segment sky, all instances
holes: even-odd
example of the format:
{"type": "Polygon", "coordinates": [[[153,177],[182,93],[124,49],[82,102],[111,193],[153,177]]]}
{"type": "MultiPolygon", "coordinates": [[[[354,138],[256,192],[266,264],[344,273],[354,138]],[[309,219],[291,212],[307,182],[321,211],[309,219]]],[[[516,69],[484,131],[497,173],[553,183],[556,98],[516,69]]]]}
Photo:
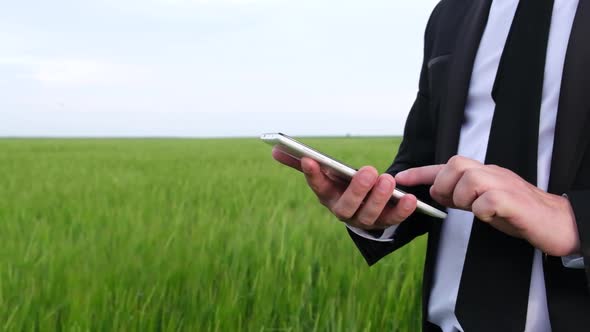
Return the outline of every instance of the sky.
{"type": "Polygon", "coordinates": [[[292,135],[398,135],[402,133],[405,119],[416,94],[422,56],[424,27],[436,0],[405,1],[397,0],[120,0],[64,0],[42,1],[19,0],[4,3],[0,12],[0,136],[193,137],[256,136],[263,133],[280,131],[292,135]]]}

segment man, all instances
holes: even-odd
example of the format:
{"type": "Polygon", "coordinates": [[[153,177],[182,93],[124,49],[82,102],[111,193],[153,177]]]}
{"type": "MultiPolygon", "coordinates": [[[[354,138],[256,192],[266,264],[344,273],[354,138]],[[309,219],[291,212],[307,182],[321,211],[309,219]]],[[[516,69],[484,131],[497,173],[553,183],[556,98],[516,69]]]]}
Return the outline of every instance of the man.
{"type": "Polygon", "coordinates": [[[425,51],[418,95],[407,119],[403,140],[395,160],[385,174],[379,176],[373,167],[363,167],[345,189],[325,175],[314,161],[305,158],[300,163],[275,150],[272,155],[279,161],[304,172],[309,185],[319,199],[333,214],[346,223],[351,236],[368,263],[372,264],[422,234],[429,234],[423,284],[423,330],[430,331],[585,331],[590,328],[590,293],[587,286],[590,272],[590,134],[586,129],[590,119],[590,46],[586,39],[590,32],[590,0],[442,0],[433,11],[425,32],[425,51]],[[448,216],[443,222],[415,212],[416,197],[448,208],[448,216]],[[411,192],[392,206],[387,201],[397,183],[411,192]]]}

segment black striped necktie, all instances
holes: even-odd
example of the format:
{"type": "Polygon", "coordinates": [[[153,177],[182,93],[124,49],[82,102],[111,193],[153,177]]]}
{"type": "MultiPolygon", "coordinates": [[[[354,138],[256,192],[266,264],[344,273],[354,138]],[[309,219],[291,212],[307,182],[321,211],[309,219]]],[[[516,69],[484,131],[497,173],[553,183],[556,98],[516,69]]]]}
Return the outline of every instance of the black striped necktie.
{"type": "MultiPolygon", "coordinates": [[[[492,93],[492,97],[496,103],[486,155],[486,164],[495,164],[513,171],[532,184],[537,185],[537,160],[539,121],[547,46],[553,5],[553,0],[520,0],[510,30],[501,58],[492,93]]],[[[524,331],[526,321],[528,300],[534,250],[526,241],[509,236],[476,219],[473,224],[462,274],[455,312],[460,323],[465,332],[506,331],[524,331]]]]}

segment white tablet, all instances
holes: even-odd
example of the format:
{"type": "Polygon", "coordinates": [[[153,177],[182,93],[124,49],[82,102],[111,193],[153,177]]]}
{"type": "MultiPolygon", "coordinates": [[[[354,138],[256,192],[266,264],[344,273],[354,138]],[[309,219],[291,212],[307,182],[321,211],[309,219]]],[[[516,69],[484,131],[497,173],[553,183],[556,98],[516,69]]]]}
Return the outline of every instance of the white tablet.
{"type": "MultiPolygon", "coordinates": [[[[324,168],[330,170],[331,173],[348,182],[356,174],[357,170],[322,153],[288,136],[281,133],[262,134],[260,139],[269,144],[278,148],[282,151],[292,156],[297,159],[304,157],[310,158],[316,161],[324,168]]],[[[417,201],[417,211],[433,217],[444,219],[448,214],[419,200],[417,201]]],[[[392,198],[399,199],[407,193],[396,188],[392,194],[392,198]]]]}

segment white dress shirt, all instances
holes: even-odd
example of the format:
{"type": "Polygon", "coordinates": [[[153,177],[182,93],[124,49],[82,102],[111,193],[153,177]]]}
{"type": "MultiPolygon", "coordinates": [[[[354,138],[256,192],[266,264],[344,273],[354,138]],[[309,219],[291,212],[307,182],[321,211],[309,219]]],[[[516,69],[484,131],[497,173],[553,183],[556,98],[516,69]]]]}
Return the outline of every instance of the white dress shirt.
{"type": "MultiPolygon", "coordinates": [[[[490,95],[502,53],[519,0],[493,0],[487,23],[475,60],[465,110],[465,121],[462,126],[457,154],[483,162],[488,141],[495,104],[490,95]]],[[[462,271],[474,216],[471,212],[453,209],[449,209],[447,218],[443,221],[429,303],[427,320],[441,327],[444,332],[463,331],[454,313],[462,271]]],[[[555,124],[560,93],[562,75],[568,41],[579,0],[555,0],[549,37],[542,97],[539,131],[537,174],[539,188],[547,190],[553,146],[555,124]]],[[[535,250],[529,296],[525,332],[540,332],[551,331],[548,313],[541,251],[535,250]]],[[[377,241],[390,241],[397,226],[389,227],[380,238],[375,238],[363,230],[348,226],[353,231],[359,235],[377,241]]],[[[583,267],[583,258],[579,257],[563,258],[564,266],[578,268],[583,267]]]]}

